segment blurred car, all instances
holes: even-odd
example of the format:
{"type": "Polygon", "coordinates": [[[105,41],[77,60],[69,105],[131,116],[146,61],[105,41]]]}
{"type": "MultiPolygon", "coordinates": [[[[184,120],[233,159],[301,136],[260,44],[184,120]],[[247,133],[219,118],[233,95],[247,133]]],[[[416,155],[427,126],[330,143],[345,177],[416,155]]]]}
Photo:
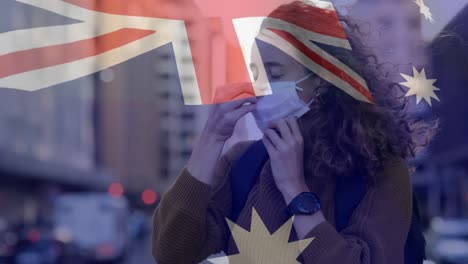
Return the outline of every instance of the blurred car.
{"type": "Polygon", "coordinates": [[[54,239],[54,238],[50,233],[50,229],[34,225],[25,225],[20,223],[15,225],[12,229],[8,231],[3,238],[3,244],[8,246],[8,253],[4,263],[23,264],[54,264],[59,263],[60,256],[62,252],[62,244],[54,239]]]}
{"type": "Polygon", "coordinates": [[[48,239],[40,239],[36,241],[25,240],[21,240],[17,245],[13,259],[13,263],[18,264],[54,264],[59,263],[60,246],[55,243],[55,241],[48,239]]]}
{"type": "Polygon", "coordinates": [[[68,245],[66,257],[70,259],[75,259],[79,258],[84,261],[103,262],[118,262],[124,259],[126,255],[129,241],[127,222],[128,214],[128,201],[123,197],[116,198],[110,196],[106,193],[82,193],[78,194],[65,194],[59,197],[55,203],[55,212],[53,218],[54,232],[56,239],[68,245]]]}
{"type": "Polygon", "coordinates": [[[130,237],[134,240],[140,240],[144,239],[147,233],[148,229],[148,224],[147,215],[141,211],[137,210],[130,215],[128,223],[128,228],[130,237]]]}
{"type": "Polygon", "coordinates": [[[14,252],[14,247],[16,244],[18,239],[16,234],[11,230],[9,225],[7,221],[1,218],[0,219],[0,264],[9,263],[11,263],[14,252]]]}
{"type": "Polygon", "coordinates": [[[428,251],[433,259],[440,264],[468,264],[468,219],[448,218],[434,218],[431,223],[431,231],[428,235],[428,251]]]}

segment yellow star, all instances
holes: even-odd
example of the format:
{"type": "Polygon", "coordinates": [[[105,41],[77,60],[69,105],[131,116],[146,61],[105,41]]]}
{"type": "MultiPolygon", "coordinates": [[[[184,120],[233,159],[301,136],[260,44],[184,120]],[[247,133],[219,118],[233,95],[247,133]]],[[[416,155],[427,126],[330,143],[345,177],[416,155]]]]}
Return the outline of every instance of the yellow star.
{"type": "Polygon", "coordinates": [[[413,73],[414,77],[409,76],[401,73],[402,77],[408,82],[399,83],[409,88],[410,88],[406,95],[407,97],[409,96],[416,95],[417,99],[417,103],[418,105],[422,98],[432,107],[431,101],[431,97],[435,99],[440,102],[439,98],[437,96],[434,91],[440,90],[440,89],[432,85],[438,80],[434,79],[427,79],[424,67],[420,73],[414,66],[413,68],[413,73]]]}
{"type": "Polygon", "coordinates": [[[420,13],[424,15],[424,17],[430,21],[432,23],[434,23],[434,20],[431,12],[429,8],[424,2],[424,0],[416,0],[414,1],[420,8],[420,13]]]}
{"type": "Polygon", "coordinates": [[[271,235],[261,219],[255,209],[253,208],[250,232],[245,230],[234,223],[227,219],[228,224],[238,249],[240,253],[235,255],[221,257],[209,259],[209,261],[215,264],[222,264],[226,263],[235,264],[269,264],[300,263],[296,259],[314,238],[310,238],[288,243],[291,229],[293,224],[294,216],[290,219],[273,234],[271,235]]]}

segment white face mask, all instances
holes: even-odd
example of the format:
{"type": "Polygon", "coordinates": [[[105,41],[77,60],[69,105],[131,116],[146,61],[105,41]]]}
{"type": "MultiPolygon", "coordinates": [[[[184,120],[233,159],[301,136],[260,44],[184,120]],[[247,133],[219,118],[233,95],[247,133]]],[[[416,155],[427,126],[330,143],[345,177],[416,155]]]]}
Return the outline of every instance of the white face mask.
{"type": "Polygon", "coordinates": [[[252,113],[259,128],[263,131],[267,129],[271,124],[280,119],[290,117],[294,117],[298,118],[302,116],[310,110],[309,106],[314,101],[312,100],[308,103],[303,102],[299,97],[296,90],[304,90],[296,85],[301,82],[313,75],[314,74],[310,74],[296,82],[292,81],[286,82],[272,82],[270,85],[272,91],[272,95],[267,95],[259,99],[256,104],[256,108],[252,113]]]}

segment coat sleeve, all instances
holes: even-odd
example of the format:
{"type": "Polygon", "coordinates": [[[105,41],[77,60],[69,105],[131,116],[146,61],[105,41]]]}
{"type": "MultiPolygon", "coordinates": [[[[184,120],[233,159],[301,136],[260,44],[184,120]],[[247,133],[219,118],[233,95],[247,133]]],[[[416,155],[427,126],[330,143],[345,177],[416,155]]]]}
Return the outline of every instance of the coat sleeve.
{"type": "Polygon", "coordinates": [[[199,263],[210,255],[222,251],[229,232],[225,218],[229,215],[231,208],[231,190],[229,176],[232,161],[242,153],[248,145],[249,141],[236,143],[226,154],[221,156],[216,168],[217,181],[211,186],[200,181],[191,175],[189,171],[184,167],[173,185],[162,197],[153,215],[152,246],[152,253],[155,260],[158,264],[173,263],[199,263]]]}
{"type": "Polygon", "coordinates": [[[412,207],[412,191],[408,169],[404,161],[395,159],[386,163],[383,172],[370,187],[363,199],[350,218],[349,225],[340,232],[336,231],[335,227],[327,221],[323,222],[310,231],[306,237],[316,237],[301,254],[305,263],[321,263],[326,264],[330,263],[355,264],[404,264],[404,248],[411,221],[412,207]]]}

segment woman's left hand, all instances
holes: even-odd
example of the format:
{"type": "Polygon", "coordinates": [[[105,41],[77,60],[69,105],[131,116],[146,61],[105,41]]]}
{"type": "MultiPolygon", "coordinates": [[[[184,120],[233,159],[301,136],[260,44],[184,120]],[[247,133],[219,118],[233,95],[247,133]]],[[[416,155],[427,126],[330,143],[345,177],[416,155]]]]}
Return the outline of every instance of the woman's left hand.
{"type": "Polygon", "coordinates": [[[264,136],[262,140],[269,154],[273,177],[278,188],[284,196],[287,204],[296,196],[301,193],[309,191],[304,178],[303,159],[304,149],[303,138],[296,119],[294,118],[288,118],[277,121],[271,128],[264,131],[264,136]]]}

